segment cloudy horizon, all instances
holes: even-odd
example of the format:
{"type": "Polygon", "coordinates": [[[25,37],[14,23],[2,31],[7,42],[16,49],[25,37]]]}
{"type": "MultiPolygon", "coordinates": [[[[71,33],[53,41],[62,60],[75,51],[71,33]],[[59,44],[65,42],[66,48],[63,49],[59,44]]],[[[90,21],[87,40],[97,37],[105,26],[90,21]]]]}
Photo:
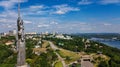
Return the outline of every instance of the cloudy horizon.
{"type": "MultiPolygon", "coordinates": [[[[26,32],[47,32],[45,31],[51,32],[55,32],[72,33],[120,33],[119,26],[120,28],[120,0],[98,0],[100,1],[92,0],[46,0],[48,1],[42,0],[19,0],[20,4],[21,2],[21,7],[20,12],[21,10],[21,16],[24,21],[25,31],[26,32]]],[[[17,7],[18,1],[16,0],[0,0],[0,33],[3,32],[8,32],[6,31],[12,30],[16,28],[17,20],[17,15],[18,17],[17,11],[17,7]]]]}

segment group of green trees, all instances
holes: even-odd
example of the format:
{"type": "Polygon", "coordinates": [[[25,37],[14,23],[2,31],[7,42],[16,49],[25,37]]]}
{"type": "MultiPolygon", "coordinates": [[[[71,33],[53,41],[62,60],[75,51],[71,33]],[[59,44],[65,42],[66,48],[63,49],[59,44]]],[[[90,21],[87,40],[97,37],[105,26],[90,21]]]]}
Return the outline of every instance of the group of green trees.
{"type": "Polygon", "coordinates": [[[5,42],[13,40],[15,40],[15,37],[11,36],[6,36],[8,37],[2,37],[0,40],[0,67],[14,67],[16,62],[16,57],[15,59],[16,55],[11,49],[11,46],[9,46],[5,45],[5,42]]]}
{"type": "Polygon", "coordinates": [[[32,57],[26,58],[28,59],[27,62],[31,67],[52,67],[52,63],[57,60],[57,56],[56,55],[52,50],[48,50],[48,52],[46,53],[42,53],[38,56],[39,55],[32,54],[32,57]],[[30,60],[29,61],[29,59],[30,59],[30,60]]]}
{"type": "MultiPolygon", "coordinates": [[[[57,60],[57,56],[52,49],[47,49],[46,53],[42,53],[39,55],[37,55],[33,53],[33,49],[37,43],[38,41],[30,39],[27,39],[26,42],[26,49],[27,47],[26,54],[26,59],[27,63],[31,66],[29,67],[52,67],[52,63],[57,60]]],[[[41,43],[41,45],[42,45],[42,44],[41,43]]]]}
{"type": "Polygon", "coordinates": [[[84,42],[82,42],[82,38],[78,38],[76,37],[73,39],[69,40],[65,39],[51,38],[44,38],[45,40],[49,40],[53,42],[53,43],[59,47],[69,50],[76,52],[79,52],[84,50],[84,42]],[[61,44],[63,45],[60,45],[61,44]]]}
{"type": "MultiPolygon", "coordinates": [[[[27,39],[26,40],[26,61],[30,66],[31,67],[52,67],[52,63],[57,60],[57,56],[54,52],[53,50],[49,49],[47,49],[46,53],[42,53],[39,55],[37,55],[33,53],[33,49],[37,43],[38,41],[37,40],[27,39]]],[[[2,37],[0,40],[0,67],[15,67],[15,66],[17,62],[17,53],[11,50],[11,46],[9,46],[5,45],[5,42],[13,40],[15,40],[15,37],[11,36],[6,36],[8,37],[2,37]]],[[[14,43],[13,45],[15,45],[14,43]]]]}
{"type": "MultiPolygon", "coordinates": [[[[102,52],[103,54],[106,55],[110,57],[110,60],[107,62],[106,63],[103,63],[104,61],[100,63],[100,65],[104,65],[104,67],[120,67],[120,49],[114,48],[101,43],[95,42],[94,41],[91,41],[91,43],[92,45],[90,46],[90,48],[87,49],[87,50],[84,50],[89,53],[96,53],[98,51],[102,52]],[[99,46],[96,46],[95,44],[99,44],[99,46]],[[100,48],[100,46],[103,46],[100,48]],[[105,65],[105,64],[107,64],[105,65]],[[107,66],[106,66],[107,65],[107,66]]],[[[101,67],[101,66],[98,66],[101,67]]],[[[103,67],[103,66],[102,67],[103,67]]]]}
{"type": "Polygon", "coordinates": [[[10,49],[9,50],[7,46],[1,44],[0,47],[0,64],[4,63],[7,58],[13,54],[13,53],[10,49]]]}

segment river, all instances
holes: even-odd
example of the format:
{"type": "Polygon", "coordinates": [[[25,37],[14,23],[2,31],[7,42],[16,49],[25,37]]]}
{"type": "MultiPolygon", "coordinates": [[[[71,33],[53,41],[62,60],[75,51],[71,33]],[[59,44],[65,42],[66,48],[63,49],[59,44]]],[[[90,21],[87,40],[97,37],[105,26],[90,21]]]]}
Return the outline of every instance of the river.
{"type": "Polygon", "coordinates": [[[101,43],[103,43],[109,46],[115,47],[119,49],[120,49],[120,41],[112,40],[108,39],[96,38],[92,38],[89,40],[97,41],[101,43]]]}

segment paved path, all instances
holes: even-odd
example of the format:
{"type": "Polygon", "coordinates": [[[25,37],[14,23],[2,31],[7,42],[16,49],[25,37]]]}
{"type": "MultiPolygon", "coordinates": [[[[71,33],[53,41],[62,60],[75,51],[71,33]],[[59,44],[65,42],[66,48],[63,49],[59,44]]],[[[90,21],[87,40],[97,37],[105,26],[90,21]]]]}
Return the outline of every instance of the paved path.
{"type": "MultiPolygon", "coordinates": [[[[61,62],[62,62],[63,66],[63,67],[67,67],[66,66],[64,59],[56,52],[55,53],[58,57],[61,62]]],[[[59,49],[58,47],[53,44],[53,43],[49,41],[49,43],[52,49],[54,50],[59,49]]]]}
{"type": "Polygon", "coordinates": [[[77,61],[75,61],[70,63],[66,66],[69,67],[69,65],[72,65],[73,63],[77,63],[77,61]]]}
{"type": "Polygon", "coordinates": [[[81,67],[94,67],[94,65],[89,61],[82,61],[81,63],[81,67]]]}
{"type": "Polygon", "coordinates": [[[58,47],[53,44],[53,43],[49,41],[49,43],[52,49],[55,50],[60,49],[58,47]]]}

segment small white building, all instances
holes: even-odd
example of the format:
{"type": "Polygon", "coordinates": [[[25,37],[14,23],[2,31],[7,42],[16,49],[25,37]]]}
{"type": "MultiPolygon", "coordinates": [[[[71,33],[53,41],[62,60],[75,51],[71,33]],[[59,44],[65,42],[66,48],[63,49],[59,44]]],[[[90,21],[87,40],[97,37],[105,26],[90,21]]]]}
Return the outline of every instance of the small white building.
{"type": "Polygon", "coordinates": [[[70,36],[65,36],[61,34],[57,35],[54,37],[61,39],[68,39],[69,40],[73,38],[70,36]]]}
{"type": "Polygon", "coordinates": [[[87,38],[86,43],[90,43],[90,40],[88,39],[87,38]]]}
{"type": "Polygon", "coordinates": [[[40,45],[35,45],[35,48],[40,48],[40,45]]]}
{"type": "Polygon", "coordinates": [[[30,32],[28,33],[28,32],[24,34],[26,34],[33,35],[38,33],[35,32],[30,32]]]}
{"type": "Polygon", "coordinates": [[[46,48],[34,48],[33,51],[34,54],[39,55],[42,53],[46,53],[46,48]]]}
{"type": "Polygon", "coordinates": [[[55,36],[56,38],[65,39],[64,35],[60,34],[55,36]]]}
{"type": "Polygon", "coordinates": [[[34,37],[32,36],[26,36],[26,39],[32,39],[34,37]]]}
{"type": "Polygon", "coordinates": [[[83,37],[82,42],[85,42],[85,39],[83,37]]]}
{"type": "Polygon", "coordinates": [[[9,41],[4,44],[6,45],[11,45],[15,43],[11,41],[10,41],[9,41]]]}
{"type": "Polygon", "coordinates": [[[69,40],[73,38],[70,36],[66,36],[66,40],[67,39],[69,40]]]}
{"type": "Polygon", "coordinates": [[[64,43],[58,43],[58,45],[63,46],[64,46],[64,43]]]}
{"type": "Polygon", "coordinates": [[[95,46],[98,46],[98,44],[95,44],[95,46]]]}

